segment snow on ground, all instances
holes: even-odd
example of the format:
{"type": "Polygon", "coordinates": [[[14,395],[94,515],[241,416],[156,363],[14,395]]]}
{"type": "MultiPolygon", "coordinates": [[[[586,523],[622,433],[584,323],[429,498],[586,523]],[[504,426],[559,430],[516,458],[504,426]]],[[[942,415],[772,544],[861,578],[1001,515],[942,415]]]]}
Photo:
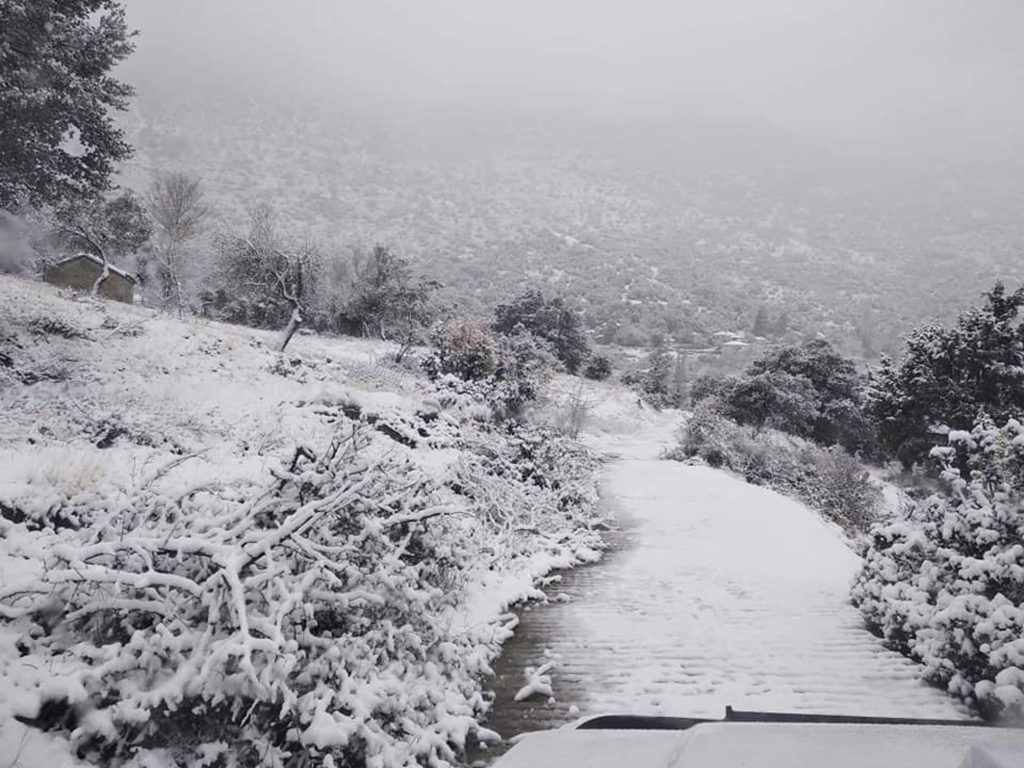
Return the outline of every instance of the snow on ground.
{"type": "Polygon", "coordinates": [[[918,717],[958,718],[968,716],[951,698],[919,681],[918,665],[887,649],[864,628],[860,615],[849,603],[849,586],[860,562],[835,529],[799,503],[716,470],[656,459],[675,431],[676,413],[649,421],[643,433],[591,435],[589,441],[607,455],[622,456],[608,465],[603,484],[604,499],[615,507],[625,525],[619,548],[598,565],[569,575],[562,584],[571,599],[539,607],[524,616],[524,629],[538,635],[521,651],[527,660],[542,648],[560,662],[551,675],[557,704],[497,707],[492,725],[506,736],[524,729],[552,727],[569,716],[616,712],[720,717],[727,703],[741,709],[918,717]]]}
{"type": "MultiPolygon", "coordinates": [[[[396,451],[441,479],[467,460],[461,441],[488,441],[492,434],[445,410],[433,423],[428,440],[410,418],[420,412],[438,413],[435,391],[424,377],[390,362],[391,346],[375,342],[297,335],[284,355],[275,351],[279,334],[172,315],[140,307],[67,295],[48,285],[4,277],[0,282],[0,503],[9,515],[65,508],[69,500],[110,510],[128,504],[135,493],[171,462],[189,457],[161,479],[167,493],[179,497],[205,484],[246,487],[266,484],[272,469],[289,460],[296,444],[324,446],[336,431],[339,410],[355,404],[365,413],[383,414],[389,433],[378,427],[371,450],[396,451]]],[[[576,541],[571,535],[547,542],[499,567],[481,561],[478,571],[465,573],[467,593],[446,620],[453,634],[464,633],[489,660],[516,620],[506,613],[511,603],[539,594],[534,583],[549,570],[598,557],[594,532],[576,541]]],[[[11,715],[31,710],[36,696],[17,694],[12,686],[0,685],[0,751],[22,765],[73,765],[64,739],[22,727],[11,715]]],[[[37,579],[45,553],[29,551],[31,537],[21,536],[21,523],[4,520],[5,531],[18,529],[0,548],[0,592],[37,579]]],[[[13,631],[0,628],[0,682],[13,680],[22,671],[13,631]]],[[[534,541],[529,531],[515,537],[527,551],[534,541]]]]}

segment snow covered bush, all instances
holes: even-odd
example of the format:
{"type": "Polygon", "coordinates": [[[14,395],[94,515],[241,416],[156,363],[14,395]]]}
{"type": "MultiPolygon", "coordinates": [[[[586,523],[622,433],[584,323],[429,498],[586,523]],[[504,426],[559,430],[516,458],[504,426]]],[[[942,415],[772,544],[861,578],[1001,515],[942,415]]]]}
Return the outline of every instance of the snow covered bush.
{"type": "Polygon", "coordinates": [[[713,397],[723,415],[738,423],[761,429],[771,428],[809,440],[826,447],[837,445],[863,456],[876,457],[879,452],[875,436],[862,411],[861,400],[862,382],[853,362],[839,354],[824,339],[816,339],[802,344],[775,348],[754,361],[742,375],[734,377],[700,377],[693,384],[689,395],[694,404],[713,397]]]}
{"type": "Polygon", "coordinates": [[[481,380],[493,374],[497,365],[497,348],[494,338],[484,326],[470,322],[454,322],[443,325],[432,334],[431,339],[433,347],[432,353],[424,362],[424,369],[433,378],[450,373],[468,381],[481,380]]]}
{"type": "Polygon", "coordinates": [[[711,466],[732,470],[752,484],[763,485],[798,499],[853,533],[866,531],[877,517],[881,499],[880,490],[871,482],[868,472],[861,462],[838,447],[826,449],[796,437],[769,430],[740,425],[723,415],[717,398],[711,397],[700,401],[682,430],[679,444],[665,454],[665,458],[683,461],[699,459],[711,466]]]}
{"type": "Polygon", "coordinates": [[[608,357],[601,355],[592,355],[587,361],[583,369],[583,376],[589,379],[599,381],[603,381],[609,378],[612,372],[612,364],[608,357]]]}
{"type": "Polygon", "coordinates": [[[0,610],[19,658],[0,657],[0,678],[25,723],[67,732],[81,755],[95,761],[142,765],[151,758],[179,766],[446,765],[454,762],[469,737],[495,738],[478,724],[489,704],[480,684],[503,636],[494,626],[454,631],[474,572],[505,572],[539,553],[564,565],[595,556],[601,544],[593,459],[580,445],[547,431],[518,425],[457,437],[457,424],[441,414],[409,416],[341,401],[323,411],[335,418],[336,438],[321,451],[299,445],[266,483],[187,482],[186,467],[200,457],[182,456],[115,494],[99,478],[67,488],[67,506],[78,512],[72,519],[15,515],[31,505],[1,506],[7,550],[39,566],[38,576],[0,593],[0,610]],[[414,446],[444,452],[465,444],[455,464],[428,469],[414,459],[414,446]]]}
{"type": "Polygon", "coordinates": [[[269,333],[154,315],[138,308],[66,301],[46,286],[16,282],[0,299],[0,427],[0,719],[5,735],[27,726],[54,731],[63,738],[30,737],[61,748],[68,743],[93,763],[140,768],[257,766],[452,765],[466,743],[494,736],[478,726],[488,709],[487,674],[510,630],[507,613],[512,602],[539,595],[540,579],[551,570],[596,557],[603,528],[591,456],[573,442],[519,421],[494,422],[491,407],[473,394],[424,396],[425,382],[396,367],[378,368],[382,344],[300,337],[288,364],[302,375],[275,374],[269,333]],[[63,317],[87,335],[31,332],[34,317],[63,317]],[[28,377],[50,359],[66,360],[67,379],[57,383],[28,377]],[[123,324],[143,321],[147,332],[105,343],[123,324]]]}
{"type": "Polygon", "coordinates": [[[517,336],[528,335],[544,341],[569,373],[576,374],[589,356],[590,352],[586,338],[580,313],[572,307],[561,297],[548,298],[536,290],[530,290],[508,303],[499,305],[495,310],[495,320],[492,327],[495,333],[504,336],[517,336]]]}
{"type": "Polygon", "coordinates": [[[879,367],[872,372],[866,394],[865,410],[877,429],[881,441],[907,468],[926,459],[932,446],[935,426],[958,430],[970,430],[982,410],[1001,423],[1024,412],[1024,288],[1009,292],[998,282],[993,289],[984,295],[982,303],[963,312],[952,328],[931,324],[915,329],[908,337],[902,358],[898,363],[884,357],[879,367]]]}
{"type": "Polygon", "coordinates": [[[1013,418],[1000,427],[986,417],[970,432],[951,432],[949,447],[932,450],[939,461],[947,489],[908,511],[905,519],[875,528],[852,594],[853,601],[892,647],[924,663],[924,676],[977,707],[987,718],[1024,719],[1024,427],[1013,418]]]}
{"type": "Polygon", "coordinates": [[[478,376],[487,369],[474,364],[471,368],[463,367],[446,372],[443,362],[450,355],[442,350],[436,353],[426,367],[445,397],[455,400],[462,399],[484,404],[490,409],[492,417],[498,421],[519,419],[530,404],[536,401],[557,363],[545,342],[526,332],[498,337],[494,351],[495,359],[489,374],[478,376]]]}
{"type": "Polygon", "coordinates": [[[303,447],[264,489],[200,487],[174,498],[159,492],[155,483],[75,535],[53,535],[42,580],[4,597],[5,615],[32,620],[20,641],[23,653],[59,663],[64,673],[44,681],[33,718],[49,721],[58,710],[82,753],[94,758],[130,757],[140,746],[163,749],[179,763],[216,749],[228,765],[294,765],[299,753],[343,763],[410,764],[419,759],[450,760],[484,705],[473,679],[460,673],[485,671],[484,661],[447,636],[439,619],[452,601],[466,552],[457,546],[450,494],[410,463],[367,453],[368,439],[357,430],[342,433],[320,456],[303,447]],[[59,633],[39,618],[61,616],[59,633]]]}

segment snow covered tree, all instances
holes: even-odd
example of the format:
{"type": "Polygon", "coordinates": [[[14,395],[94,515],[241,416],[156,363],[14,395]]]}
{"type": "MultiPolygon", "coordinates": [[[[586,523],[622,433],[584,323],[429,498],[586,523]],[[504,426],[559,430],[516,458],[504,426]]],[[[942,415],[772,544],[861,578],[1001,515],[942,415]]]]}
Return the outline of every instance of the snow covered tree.
{"type": "Polygon", "coordinates": [[[211,212],[204,200],[200,178],[182,173],[157,174],[153,180],[147,198],[147,204],[156,228],[156,253],[158,260],[158,276],[164,301],[175,305],[180,312],[183,308],[182,273],[186,245],[200,234],[211,212]]]}
{"type": "Polygon", "coordinates": [[[672,387],[672,379],[675,366],[672,354],[662,344],[653,348],[645,358],[642,369],[633,376],[635,386],[647,402],[657,407],[673,407],[678,405],[678,394],[672,387]]]}
{"type": "Polygon", "coordinates": [[[520,328],[550,344],[555,354],[569,372],[575,374],[583,364],[589,354],[589,350],[579,315],[574,311],[559,297],[548,299],[541,292],[533,290],[526,293],[507,304],[500,305],[496,308],[493,328],[497,333],[507,335],[513,334],[520,328]]]}
{"type": "Polygon", "coordinates": [[[401,360],[424,330],[436,320],[439,310],[433,297],[441,286],[437,281],[416,277],[409,262],[378,244],[373,250],[371,262],[356,287],[356,294],[348,309],[348,314],[362,322],[367,333],[371,330],[382,339],[398,341],[399,347],[396,358],[401,360]]]}
{"type": "Polygon", "coordinates": [[[997,284],[984,298],[982,305],[962,313],[953,327],[927,325],[917,329],[907,338],[905,354],[897,365],[886,358],[871,376],[866,398],[866,411],[878,429],[881,441],[908,467],[924,458],[933,443],[932,433],[936,427],[958,430],[970,429],[981,411],[1000,421],[1024,411],[1024,320],[1019,316],[1024,300],[1024,288],[1008,294],[1002,284],[997,284]]]}
{"type": "Polygon", "coordinates": [[[95,295],[109,274],[108,259],[119,258],[134,253],[148,241],[152,234],[152,223],[142,202],[130,189],[113,198],[96,197],[76,200],[62,205],[53,212],[53,230],[65,247],[85,250],[103,260],[104,268],[93,287],[95,295]]]}
{"type": "Polygon", "coordinates": [[[280,232],[275,214],[268,206],[258,205],[250,211],[248,229],[244,232],[225,232],[218,237],[220,289],[209,297],[216,311],[229,321],[262,327],[284,327],[279,348],[283,351],[302,322],[307,304],[314,295],[321,264],[320,254],[315,244],[308,240],[288,242],[280,232]]]}
{"type": "Polygon", "coordinates": [[[111,110],[126,110],[132,89],[109,74],[133,50],[132,34],[126,27],[123,4],[115,0],[0,0],[0,208],[12,211],[22,206],[58,205],[108,192],[115,164],[129,156],[130,147],[110,114],[111,110]]]}
{"type": "MultiPolygon", "coordinates": [[[[781,347],[766,354],[752,363],[742,376],[717,382],[713,387],[721,399],[725,414],[738,422],[759,427],[768,426],[810,439],[825,446],[839,444],[851,451],[875,451],[872,431],[861,411],[861,380],[852,361],[838,354],[826,340],[817,339],[804,344],[781,347]]],[[[702,381],[700,393],[703,397],[711,392],[702,381]]]]}
{"type": "Polygon", "coordinates": [[[1021,720],[1024,716],[1024,426],[1011,418],[1001,427],[986,416],[970,432],[956,431],[949,435],[950,446],[932,450],[941,467],[946,489],[907,513],[906,519],[875,527],[860,575],[852,591],[853,600],[891,646],[923,662],[926,677],[979,708],[985,716],[1021,720]]]}

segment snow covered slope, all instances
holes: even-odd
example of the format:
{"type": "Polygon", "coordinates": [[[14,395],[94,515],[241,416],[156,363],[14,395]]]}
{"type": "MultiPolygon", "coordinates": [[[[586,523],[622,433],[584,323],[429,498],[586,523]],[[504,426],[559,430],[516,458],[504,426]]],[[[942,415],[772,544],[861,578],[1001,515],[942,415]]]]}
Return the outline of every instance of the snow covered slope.
{"type": "Polygon", "coordinates": [[[0,282],[0,619],[0,750],[27,765],[70,763],[67,744],[21,725],[16,715],[61,731],[95,761],[115,751],[141,765],[200,765],[269,737],[283,751],[309,750],[312,757],[385,766],[451,762],[467,739],[492,737],[476,725],[488,707],[480,682],[509,632],[508,604],[538,594],[535,581],[550,569],[597,557],[603,524],[595,503],[594,462],[576,443],[533,427],[497,428],[480,402],[439,395],[423,376],[390,362],[386,345],[298,335],[284,355],[274,350],[274,334],[61,293],[49,286],[4,277],[0,282]],[[237,654],[260,671],[257,683],[234,686],[237,654]],[[138,723],[159,737],[139,753],[138,723]],[[273,732],[285,710],[298,726],[273,732]],[[231,608],[220,604],[231,584],[231,608]]]}

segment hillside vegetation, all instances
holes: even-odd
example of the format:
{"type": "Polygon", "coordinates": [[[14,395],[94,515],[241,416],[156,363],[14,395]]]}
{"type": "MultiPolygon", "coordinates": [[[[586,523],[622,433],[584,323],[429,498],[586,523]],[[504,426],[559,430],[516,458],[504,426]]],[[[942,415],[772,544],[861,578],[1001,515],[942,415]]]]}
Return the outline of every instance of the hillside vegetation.
{"type": "Polygon", "coordinates": [[[576,297],[585,305],[588,326],[603,341],[645,346],[661,337],[699,346],[716,330],[752,330],[758,309],[764,308],[772,336],[824,333],[847,354],[869,357],[894,349],[904,329],[928,317],[950,318],[967,297],[999,279],[1015,282],[1023,278],[1016,250],[1024,240],[1018,210],[1024,190],[1008,169],[962,171],[954,166],[892,169],[884,158],[837,158],[761,125],[686,121],[547,120],[484,110],[463,115],[415,106],[385,120],[365,105],[334,106],[259,94],[250,99],[160,96],[145,89],[125,122],[138,152],[122,175],[131,185],[144,188],[152,171],[180,169],[200,175],[222,216],[239,222],[256,202],[270,203],[296,231],[310,231],[337,259],[381,241],[414,260],[423,272],[447,285],[447,296],[468,311],[487,311],[508,298],[508,282],[576,297]]]}
{"type": "Polygon", "coordinates": [[[128,760],[126,764],[294,764],[299,755],[320,757],[325,765],[450,763],[471,740],[498,738],[478,724],[490,706],[484,677],[515,620],[505,612],[512,602],[540,594],[533,584],[547,570],[598,557],[605,522],[596,502],[593,459],[580,445],[547,428],[493,422],[487,403],[452,390],[438,390],[421,374],[393,363],[391,345],[299,335],[285,355],[275,351],[275,335],[83,297],[63,296],[50,286],[4,277],[0,284],[0,676],[5,691],[0,742],[14,754],[39,738],[16,721],[68,738],[74,751],[92,761],[128,760]]]}

